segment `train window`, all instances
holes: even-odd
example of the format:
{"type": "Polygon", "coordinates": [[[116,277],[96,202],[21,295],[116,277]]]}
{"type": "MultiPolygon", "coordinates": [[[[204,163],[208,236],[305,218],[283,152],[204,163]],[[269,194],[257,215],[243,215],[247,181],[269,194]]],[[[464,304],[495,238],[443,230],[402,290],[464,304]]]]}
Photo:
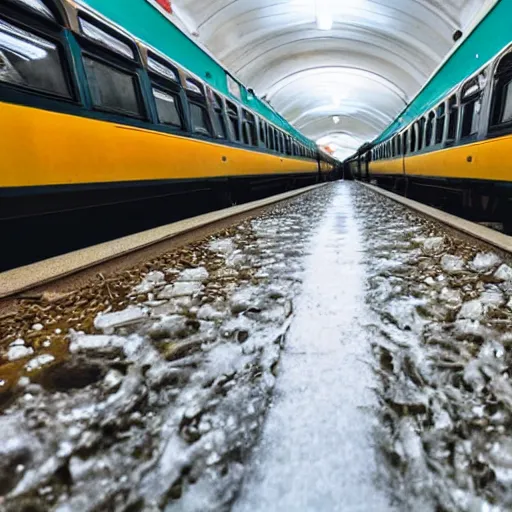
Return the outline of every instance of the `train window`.
{"type": "Polygon", "coordinates": [[[244,143],[251,145],[257,145],[257,134],[255,118],[252,114],[245,110],[243,111],[244,123],[243,121],[244,127],[244,140],[246,137],[245,133],[247,130],[248,136],[247,141],[244,143]]]}
{"type": "Polygon", "coordinates": [[[469,137],[473,132],[476,102],[474,100],[463,105],[462,113],[462,117],[461,138],[469,137]]]}
{"type": "Polygon", "coordinates": [[[49,40],[42,38],[8,23],[0,20],[0,81],[49,93],[70,98],[71,94],[65,74],[58,46],[49,40]]]}
{"type": "Polygon", "coordinates": [[[153,87],[153,93],[157,109],[158,119],[160,123],[182,128],[182,119],[180,114],[179,101],[179,96],[153,87]]]}
{"type": "Polygon", "coordinates": [[[14,0],[14,3],[19,4],[30,9],[43,16],[47,18],[56,21],[54,16],[48,7],[44,4],[42,0],[14,0]]]}
{"type": "Polygon", "coordinates": [[[142,117],[143,109],[139,99],[139,92],[137,76],[103,61],[97,60],[85,54],[83,59],[92,101],[94,107],[105,110],[114,111],[137,117],[142,117]]]}
{"type": "Polygon", "coordinates": [[[502,110],[500,118],[500,124],[508,123],[512,121],[512,77],[510,82],[509,81],[503,89],[502,100],[502,110]]]}
{"type": "Polygon", "coordinates": [[[147,63],[148,61],[148,69],[153,72],[158,74],[177,83],[179,82],[179,80],[177,72],[169,66],[165,65],[154,58],[148,56],[147,63]]]}
{"type": "Polygon", "coordinates": [[[410,127],[409,137],[410,145],[410,152],[413,153],[416,151],[416,130],[417,128],[415,123],[414,125],[410,127]]]}
{"type": "Polygon", "coordinates": [[[477,133],[478,131],[480,115],[482,93],[481,92],[481,83],[485,84],[485,72],[476,77],[468,81],[463,87],[461,96],[462,100],[462,113],[461,134],[461,138],[465,138],[477,133]]]}
{"type": "Polygon", "coordinates": [[[429,147],[432,143],[432,137],[434,132],[435,112],[433,111],[428,114],[426,125],[425,143],[425,147],[429,147]]]}
{"type": "Polygon", "coordinates": [[[186,79],[186,86],[187,90],[197,95],[203,96],[204,95],[203,91],[202,86],[200,83],[195,80],[191,79],[186,79]]]}
{"type": "Polygon", "coordinates": [[[286,136],[285,140],[286,150],[286,154],[290,155],[292,154],[291,147],[291,141],[289,136],[286,136]]]}
{"type": "Polygon", "coordinates": [[[226,101],[226,107],[232,136],[235,141],[240,141],[240,129],[239,124],[238,111],[237,106],[229,101],[226,101]]]}
{"type": "Polygon", "coordinates": [[[223,112],[223,105],[222,98],[218,95],[213,92],[210,88],[207,88],[207,95],[210,101],[212,108],[212,114],[213,112],[212,120],[214,124],[214,130],[217,137],[223,139],[227,137],[227,131],[224,117],[223,112]]]}
{"type": "Polygon", "coordinates": [[[80,25],[83,33],[86,37],[123,56],[133,60],[135,57],[134,51],[129,45],[96,26],[83,18],[79,18],[80,25]]]}
{"type": "Polygon", "coordinates": [[[247,145],[251,145],[252,143],[250,135],[249,127],[248,126],[244,121],[243,126],[242,134],[243,138],[243,143],[247,145]]]}
{"type": "Polygon", "coordinates": [[[197,103],[189,102],[190,114],[191,121],[192,127],[193,132],[198,134],[205,135],[211,135],[212,131],[210,128],[210,123],[208,113],[206,107],[197,103]]]}
{"type": "Polygon", "coordinates": [[[267,143],[267,137],[266,124],[260,117],[259,120],[259,126],[260,140],[265,147],[267,143]]]}
{"type": "Polygon", "coordinates": [[[443,103],[437,108],[436,113],[435,136],[435,144],[440,144],[443,140],[444,133],[445,117],[445,104],[443,103]]]}
{"type": "Polygon", "coordinates": [[[398,134],[396,138],[396,142],[397,156],[401,156],[402,150],[402,135],[400,134],[398,134]]]}
{"type": "Polygon", "coordinates": [[[417,129],[418,131],[417,136],[418,134],[417,141],[417,150],[420,151],[423,147],[424,138],[425,126],[425,118],[421,117],[417,123],[417,129]]]}
{"type": "Polygon", "coordinates": [[[497,69],[494,88],[491,125],[493,127],[512,123],[512,53],[507,53],[501,60],[497,69]]]}
{"type": "Polygon", "coordinates": [[[407,130],[403,132],[402,139],[402,154],[405,155],[408,151],[408,132],[407,130]]]}
{"type": "Polygon", "coordinates": [[[447,141],[452,141],[455,139],[456,135],[458,120],[458,106],[457,99],[454,94],[448,101],[448,126],[447,141]]]}

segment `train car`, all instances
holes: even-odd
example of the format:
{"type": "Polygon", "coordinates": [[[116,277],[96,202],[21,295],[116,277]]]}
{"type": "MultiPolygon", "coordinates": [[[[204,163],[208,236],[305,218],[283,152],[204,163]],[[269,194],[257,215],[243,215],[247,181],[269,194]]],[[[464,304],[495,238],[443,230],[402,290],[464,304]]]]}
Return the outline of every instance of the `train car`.
{"type": "MultiPolygon", "coordinates": [[[[512,45],[508,45],[479,69],[452,88],[435,106],[423,112],[406,126],[371,147],[367,157],[369,161],[369,179],[381,185],[454,211],[474,220],[502,223],[507,232],[512,232],[512,161],[510,154],[512,147],[512,45]]],[[[363,159],[364,155],[358,155],[358,161],[363,159]]]]}
{"type": "Polygon", "coordinates": [[[156,11],[145,27],[146,34],[160,34],[156,45],[140,38],[85,4],[66,0],[3,0],[0,5],[0,100],[2,171],[0,175],[0,219],[3,223],[13,220],[110,204],[159,198],[210,190],[212,199],[221,195],[229,203],[245,200],[254,188],[292,187],[325,179],[336,166],[320,152],[314,143],[298,132],[274,111],[204,53],[202,59],[215,70],[214,81],[208,71],[202,77],[180,64],[180,46],[175,47],[172,54],[157,47],[178,29],[145,1],[144,7],[156,11]]]}

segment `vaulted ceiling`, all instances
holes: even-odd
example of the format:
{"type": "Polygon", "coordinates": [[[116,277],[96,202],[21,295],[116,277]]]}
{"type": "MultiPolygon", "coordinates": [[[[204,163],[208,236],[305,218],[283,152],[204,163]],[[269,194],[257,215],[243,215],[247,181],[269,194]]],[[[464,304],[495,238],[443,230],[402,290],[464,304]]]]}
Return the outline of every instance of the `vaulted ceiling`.
{"type": "Polygon", "coordinates": [[[388,125],[420,88],[454,45],[453,34],[458,30],[465,32],[481,12],[492,4],[495,0],[173,0],[176,12],[191,33],[246,85],[252,87],[259,96],[265,96],[277,110],[310,138],[333,146],[341,158],[350,154],[365,141],[373,139],[388,125]]]}

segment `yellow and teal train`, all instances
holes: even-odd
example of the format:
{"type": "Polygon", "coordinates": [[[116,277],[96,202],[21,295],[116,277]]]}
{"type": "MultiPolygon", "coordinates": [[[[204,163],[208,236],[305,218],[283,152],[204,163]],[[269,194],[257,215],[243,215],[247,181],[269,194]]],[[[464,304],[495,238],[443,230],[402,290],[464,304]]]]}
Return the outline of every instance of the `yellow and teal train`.
{"type": "Polygon", "coordinates": [[[496,54],[490,61],[455,86],[432,107],[415,117],[412,121],[373,143],[364,144],[357,153],[345,162],[346,170],[355,178],[371,181],[414,198],[421,199],[479,221],[500,221],[509,233],[512,228],[512,44],[496,54]]]}
{"type": "MultiPolygon", "coordinates": [[[[195,49],[210,67],[201,76],[180,64],[180,46],[175,47],[173,55],[158,48],[178,29],[145,0],[132,0],[124,9],[144,8],[139,21],[150,38],[156,33],[159,38],[149,43],[134,35],[84,3],[67,0],[2,0],[0,6],[0,221],[108,204],[180,194],[207,189],[227,195],[230,201],[244,200],[253,188],[279,183],[288,187],[324,180],[336,169],[337,161],[321,151],[200,49],[195,49]]],[[[182,34],[184,48],[194,44],[182,34]]],[[[105,8],[112,7],[112,2],[104,1],[105,8]]]]}

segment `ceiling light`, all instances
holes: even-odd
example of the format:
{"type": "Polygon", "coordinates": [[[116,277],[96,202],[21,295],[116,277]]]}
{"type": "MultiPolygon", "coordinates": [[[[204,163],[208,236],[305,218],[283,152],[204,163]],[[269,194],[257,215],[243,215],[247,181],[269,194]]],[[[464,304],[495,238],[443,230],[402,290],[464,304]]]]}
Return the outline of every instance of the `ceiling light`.
{"type": "Polygon", "coordinates": [[[338,124],[340,121],[340,117],[338,116],[333,116],[332,119],[334,123],[334,124],[338,124]]]}
{"type": "Polygon", "coordinates": [[[318,29],[323,30],[331,30],[333,25],[333,18],[330,0],[316,0],[316,20],[318,29]]]}

